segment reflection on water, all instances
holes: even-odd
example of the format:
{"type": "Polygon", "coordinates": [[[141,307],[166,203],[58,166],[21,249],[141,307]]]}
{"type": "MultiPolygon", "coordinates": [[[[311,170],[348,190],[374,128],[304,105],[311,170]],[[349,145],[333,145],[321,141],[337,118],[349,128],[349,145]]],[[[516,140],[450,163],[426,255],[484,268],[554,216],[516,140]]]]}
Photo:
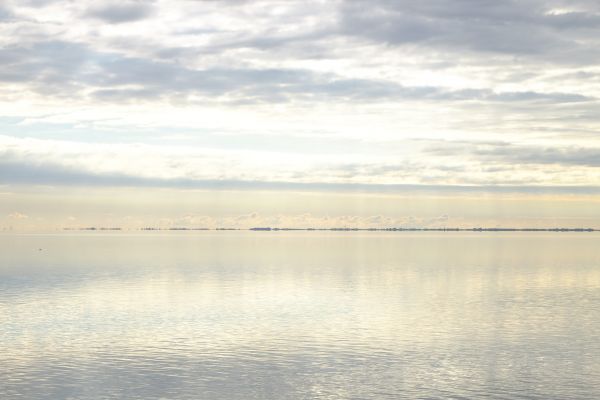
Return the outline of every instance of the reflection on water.
{"type": "Polygon", "coordinates": [[[600,238],[599,234],[387,233],[336,233],[189,232],[166,234],[112,234],[0,235],[0,399],[104,399],[108,398],[259,399],[425,398],[430,399],[600,399],[600,238]]]}

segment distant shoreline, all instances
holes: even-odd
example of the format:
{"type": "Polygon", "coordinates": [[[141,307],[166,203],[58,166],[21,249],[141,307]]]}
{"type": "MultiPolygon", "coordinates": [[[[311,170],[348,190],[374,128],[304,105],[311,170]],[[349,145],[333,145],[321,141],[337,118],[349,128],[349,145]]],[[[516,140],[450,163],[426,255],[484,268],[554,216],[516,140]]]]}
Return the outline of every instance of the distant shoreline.
{"type": "Polygon", "coordinates": [[[63,228],[62,231],[241,231],[272,232],[307,231],[312,232],[316,231],[345,232],[599,232],[600,229],[592,228],[486,228],[482,227],[466,228],[359,228],[355,227],[351,228],[344,227],[338,228],[288,228],[266,227],[238,228],[190,228],[180,227],[162,228],[150,227],[135,229],[128,229],[117,227],[85,227],[81,228],[63,228]]]}

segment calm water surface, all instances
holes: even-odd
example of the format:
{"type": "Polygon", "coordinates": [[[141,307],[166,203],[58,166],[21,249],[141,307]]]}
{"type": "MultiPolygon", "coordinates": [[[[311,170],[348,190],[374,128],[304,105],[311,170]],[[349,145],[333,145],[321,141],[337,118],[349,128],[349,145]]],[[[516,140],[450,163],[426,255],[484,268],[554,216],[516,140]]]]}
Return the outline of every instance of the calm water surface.
{"type": "Polygon", "coordinates": [[[116,234],[89,233],[79,234],[29,235],[0,235],[0,399],[536,399],[600,399],[600,235],[595,233],[407,233],[227,232],[116,234]]]}

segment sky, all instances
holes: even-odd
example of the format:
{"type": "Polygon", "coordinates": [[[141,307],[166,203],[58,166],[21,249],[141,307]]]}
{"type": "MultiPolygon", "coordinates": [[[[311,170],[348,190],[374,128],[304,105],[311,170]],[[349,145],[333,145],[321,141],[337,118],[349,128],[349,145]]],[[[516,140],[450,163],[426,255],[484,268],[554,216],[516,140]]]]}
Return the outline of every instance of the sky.
{"type": "Polygon", "coordinates": [[[600,108],[600,2],[589,0],[491,0],[247,1],[175,0],[135,1],[0,0],[0,229],[56,229],[91,225],[140,226],[372,226],[600,226],[600,108]]]}

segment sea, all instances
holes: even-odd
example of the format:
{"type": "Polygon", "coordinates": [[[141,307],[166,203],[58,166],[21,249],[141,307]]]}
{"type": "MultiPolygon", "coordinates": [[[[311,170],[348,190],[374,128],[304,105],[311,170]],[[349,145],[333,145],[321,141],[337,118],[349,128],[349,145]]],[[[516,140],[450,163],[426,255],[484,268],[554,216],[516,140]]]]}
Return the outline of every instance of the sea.
{"type": "Polygon", "coordinates": [[[600,399],[600,232],[260,232],[254,231],[98,232],[0,233],[0,399],[545,399],[600,399]]]}

